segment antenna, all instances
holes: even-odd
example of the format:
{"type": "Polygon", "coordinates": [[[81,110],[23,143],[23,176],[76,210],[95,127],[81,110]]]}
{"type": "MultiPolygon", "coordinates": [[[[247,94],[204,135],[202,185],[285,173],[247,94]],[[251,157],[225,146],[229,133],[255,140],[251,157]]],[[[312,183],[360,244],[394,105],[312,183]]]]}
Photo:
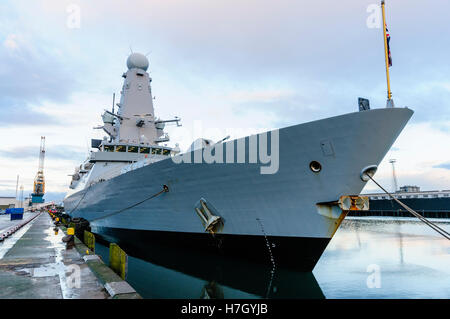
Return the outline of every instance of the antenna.
{"type": "Polygon", "coordinates": [[[90,151],[89,142],[89,138],[87,137],[85,137],[86,141],[87,152],[88,158],[90,155],[90,151]]]}
{"type": "Polygon", "coordinates": [[[112,108],[112,113],[114,113],[115,99],[115,93],[113,93],[113,97],[112,108]]]}
{"type": "Polygon", "coordinates": [[[132,55],[133,51],[131,45],[129,45],[130,51],[132,55]]]}
{"type": "Polygon", "coordinates": [[[398,188],[397,178],[396,176],[395,167],[396,159],[390,159],[389,162],[390,163],[392,164],[393,183],[394,187],[394,192],[397,192],[398,188]]]}

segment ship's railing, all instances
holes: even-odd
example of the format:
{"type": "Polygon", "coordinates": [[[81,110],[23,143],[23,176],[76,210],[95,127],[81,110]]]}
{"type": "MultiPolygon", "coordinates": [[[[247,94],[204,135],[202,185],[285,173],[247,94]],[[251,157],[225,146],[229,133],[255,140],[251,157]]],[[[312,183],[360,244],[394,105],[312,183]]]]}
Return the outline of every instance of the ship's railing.
{"type": "MultiPolygon", "coordinates": [[[[426,198],[424,199],[443,198],[450,198],[450,192],[445,192],[431,191],[433,192],[413,193],[406,193],[398,194],[392,193],[393,197],[400,199],[415,199],[422,198],[420,199],[426,198]]],[[[365,196],[367,196],[372,200],[383,200],[390,199],[389,196],[384,195],[380,194],[365,194],[365,196]]]]}

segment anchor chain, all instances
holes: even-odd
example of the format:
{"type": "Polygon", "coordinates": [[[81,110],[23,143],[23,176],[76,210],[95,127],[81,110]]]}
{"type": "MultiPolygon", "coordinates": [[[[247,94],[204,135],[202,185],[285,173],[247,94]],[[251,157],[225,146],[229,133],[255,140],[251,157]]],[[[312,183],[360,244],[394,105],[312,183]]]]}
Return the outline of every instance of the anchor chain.
{"type": "Polygon", "coordinates": [[[268,249],[269,254],[272,265],[270,281],[269,282],[266,294],[266,299],[268,299],[272,285],[273,280],[276,268],[276,265],[274,257],[271,250],[270,243],[264,229],[264,227],[261,220],[258,218],[256,218],[260,226],[266,242],[266,246],[268,249]]]}

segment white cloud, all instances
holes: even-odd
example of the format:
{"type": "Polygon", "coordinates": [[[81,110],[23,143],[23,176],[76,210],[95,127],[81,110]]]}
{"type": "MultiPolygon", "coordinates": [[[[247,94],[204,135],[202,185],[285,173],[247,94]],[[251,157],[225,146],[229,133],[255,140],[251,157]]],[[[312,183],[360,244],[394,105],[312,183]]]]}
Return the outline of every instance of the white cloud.
{"type": "Polygon", "coordinates": [[[11,51],[17,50],[19,47],[18,40],[18,36],[15,34],[9,34],[6,38],[3,43],[4,47],[11,51]]]}
{"type": "MultiPolygon", "coordinates": [[[[430,123],[408,124],[397,140],[394,144],[394,149],[388,153],[380,166],[375,178],[388,190],[393,190],[392,165],[388,162],[392,158],[397,159],[396,168],[396,173],[399,185],[416,185],[425,190],[445,189],[449,189],[450,185],[450,170],[443,168],[435,167],[450,160],[450,122],[440,122],[439,129],[430,123]],[[446,126],[447,130],[441,128],[446,126]]],[[[366,185],[365,191],[369,192],[376,191],[381,191],[371,182],[366,185]]]]}
{"type": "Polygon", "coordinates": [[[266,89],[262,88],[262,89],[249,90],[243,91],[245,90],[240,90],[233,92],[229,93],[229,100],[236,103],[249,103],[247,102],[265,103],[273,102],[275,101],[292,97],[295,93],[291,90],[281,89],[272,89],[270,88],[266,89]]]}
{"type": "MultiPolygon", "coordinates": [[[[31,186],[37,167],[39,137],[45,134],[49,146],[65,145],[76,149],[85,148],[89,139],[103,136],[102,131],[92,131],[92,127],[101,123],[100,115],[104,108],[110,108],[112,92],[119,93],[129,44],[135,50],[150,51],[150,66],[156,113],[167,120],[175,115],[182,117],[183,128],[167,127],[174,143],[179,142],[182,149],[190,145],[193,137],[185,132],[197,120],[202,120],[208,138],[216,140],[224,137],[230,128],[265,128],[298,123],[357,110],[356,99],[359,94],[370,97],[373,106],[384,105],[384,63],[378,30],[366,29],[367,5],[373,1],[353,2],[343,6],[332,0],[319,5],[294,1],[187,1],[175,0],[153,1],[141,0],[130,3],[117,0],[78,1],[66,0],[14,1],[8,3],[9,12],[0,9],[0,25],[4,33],[3,50],[27,51],[34,61],[22,56],[15,60],[16,64],[1,62],[0,73],[9,70],[3,92],[23,101],[14,119],[29,125],[0,127],[1,149],[36,145],[36,161],[19,159],[13,161],[0,157],[1,178],[13,181],[19,172],[27,184],[31,186]],[[66,28],[67,6],[73,2],[81,5],[81,28],[76,30],[66,28]],[[30,121],[38,122],[33,127],[29,126],[30,121]],[[39,99],[33,99],[37,91],[39,99]]],[[[422,6],[421,1],[399,1],[391,4],[391,13],[398,16],[392,23],[392,47],[395,66],[391,69],[396,104],[409,103],[413,107],[422,100],[413,119],[421,118],[424,124],[412,123],[408,125],[380,167],[376,176],[386,185],[391,185],[391,168],[387,160],[394,156],[397,160],[397,171],[400,184],[417,184],[427,189],[449,187],[449,170],[434,167],[450,160],[448,105],[445,95],[450,89],[447,67],[447,42],[422,43],[434,39],[421,35],[430,33],[434,21],[444,21],[436,35],[444,34],[448,27],[445,4],[429,4],[430,15],[415,14],[422,6]],[[428,28],[410,31],[417,26],[415,17],[421,17],[428,28]]],[[[49,191],[65,191],[70,178],[66,176],[79,161],[54,159],[49,151],[46,167],[49,191]]]]}

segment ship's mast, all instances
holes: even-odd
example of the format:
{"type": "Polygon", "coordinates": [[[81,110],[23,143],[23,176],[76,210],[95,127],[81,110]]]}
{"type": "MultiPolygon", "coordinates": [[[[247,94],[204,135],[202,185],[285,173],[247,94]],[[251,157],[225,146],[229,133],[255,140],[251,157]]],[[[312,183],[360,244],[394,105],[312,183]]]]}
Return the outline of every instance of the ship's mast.
{"type": "Polygon", "coordinates": [[[394,107],[394,102],[392,98],[392,93],[390,85],[390,74],[389,69],[391,65],[389,47],[386,21],[385,6],[385,0],[381,0],[381,5],[383,24],[383,33],[384,45],[385,61],[386,69],[387,91],[387,102],[386,107],[394,107]]]}
{"type": "Polygon", "coordinates": [[[134,144],[149,143],[154,144],[156,139],[158,138],[155,125],[155,120],[153,102],[150,83],[151,79],[147,71],[149,64],[148,58],[140,53],[132,53],[127,60],[128,71],[123,75],[124,79],[119,106],[117,113],[119,117],[115,124],[118,133],[114,141],[122,143],[136,143],[134,144]]]}
{"type": "Polygon", "coordinates": [[[104,130],[110,136],[110,142],[115,144],[152,145],[164,142],[169,141],[169,137],[164,132],[165,123],[175,122],[179,126],[179,118],[164,121],[156,118],[154,113],[153,98],[150,84],[152,80],[147,72],[149,65],[149,61],[145,55],[138,53],[132,53],[127,60],[127,66],[128,70],[122,75],[124,81],[121,93],[120,103],[115,104],[119,107],[116,113],[113,102],[112,112],[107,110],[102,114],[104,125],[95,128],[104,130]]]}

